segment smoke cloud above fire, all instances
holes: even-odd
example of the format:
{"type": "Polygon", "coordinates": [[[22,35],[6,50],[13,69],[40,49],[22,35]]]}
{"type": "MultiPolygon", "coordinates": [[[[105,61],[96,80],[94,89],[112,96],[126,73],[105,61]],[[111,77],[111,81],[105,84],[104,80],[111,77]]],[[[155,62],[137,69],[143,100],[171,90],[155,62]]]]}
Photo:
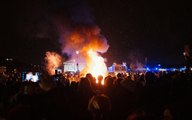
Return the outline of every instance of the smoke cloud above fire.
{"type": "Polygon", "coordinates": [[[86,2],[81,0],[75,2],[77,3],[69,3],[70,5],[69,10],[70,16],[67,23],[61,23],[61,22],[57,25],[59,32],[60,36],[60,40],[59,41],[61,44],[62,54],[63,54],[67,53],[72,59],[76,57],[76,51],[79,51],[80,61],[82,55],[84,58],[85,52],[86,52],[90,49],[92,49],[92,50],[100,53],[104,53],[108,50],[109,46],[107,42],[107,39],[101,34],[101,30],[98,25],[95,24],[93,15],[91,14],[91,10],[86,2]]]}
{"type": "Polygon", "coordinates": [[[104,58],[102,58],[101,54],[107,52],[109,46],[107,42],[107,40],[101,33],[101,29],[94,22],[87,6],[84,4],[82,8],[77,6],[78,10],[76,9],[72,12],[73,14],[71,18],[72,23],[68,29],[64,28],[62,29],[60,42],[62,45],[62,54],[67,53],[70,57],[71,55],[71,59],[75,59],[77,63],[86,63],[86,67],[81,71],[81,74],[92,73],[95,78],[99,75],[101,75],[106,76],[107,72],[107,67],[105,63],[104,58]]]}
{"type": "Polygon", "coordinates": [[[92,73],[93,76],[96,77],[100,75],[105,76],[107,75],[107,67],[105,63],[104,58],[102,58],[101,54],[107,52],[109,46],[105,37],[102,35],[98,26],[82,26],[78,28],[77,28],[70,32],[64,35],[64,39],[61,40],[64,40],[60,43],[64,43],[62,47],[62,52],[65,53],[70,54],[72,57],[72,59],[75,59],[77,63],[86,63],[86,67],[81,72],[81,74],[85,75],[87,73],[92,73]]]}
{"type": "MultiPolygon", "coordinates": [[[[94,59],[89,57],[91,56],[88,54],[91,50],[95,56],[93,57],[97,57],[97,56],[101,57],[101,54],[107,52],[109,46],[107,42],[107,39],[101,34],[101,30],[98,25],[97,26],[94,22],[93,17],[90,11],[91,11],[87,4],[83,1],[75,1],[79,4],[75,4],[71,2],[69,2],[68,10],[69,14],[70,15],[66,18],[58,17],[54,18],[60,39],[59,38],[59,42],[61,45],[61,51],[62,55],[68,55],[69,59],[76,59],[76,61],[78,56],[78,62],[81,63],[93,63],[89,61],[94,59]],[[78,54],[77,56],[77,52],[78,50],[78,54]],[[57,19],[62,18],[59,20],[57,19]]],[[[91,70],[83,70],[88,72],[91,70]]],[[[105,66],[105,70],[107,70],[106,65],[105,66]]],[[[63,16],[66,17],[66,15],[63,16]]]]}
{"type": "Polygon", "coordinates": [[[96,52],[100,53],[104,53],[108,50],[109,46],[106,39],[102,34],[101,36],[100,28],[97,26],[81,26],[83,27],[76,28],[72,31],[68,31],[65,35],[64,33],[63,39],[61,39],[62,47],[62,53],[66,53],[72,56],[72,58],[74,58],[78,55],[76,55],[76,51],[79,51],[80,55],[80,56],[84,57],[86,53],[87,52],[91,49],[96,52]]]}

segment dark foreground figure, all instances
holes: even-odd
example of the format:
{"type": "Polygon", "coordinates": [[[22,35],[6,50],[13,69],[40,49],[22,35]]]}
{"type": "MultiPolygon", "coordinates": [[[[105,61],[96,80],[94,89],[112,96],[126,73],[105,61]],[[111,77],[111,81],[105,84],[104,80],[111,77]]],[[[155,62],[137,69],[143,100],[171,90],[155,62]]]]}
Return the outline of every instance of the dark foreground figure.
{"type": "Polygon", "coordinates": [[[95,79],[90,73],[85,77],[80,78],[80,82],[69,82],[68,78],[63,78],[59,81],[54,81],[52,76],[44,75],[39,82],[18,82],[13,79],[1,77],[0,82],[0,120],[66,120],[188,120],[192,119],[192,72],[185,73],[181,72],[158,73],[148,72],[144,74],[133,74],[128,76],[119,74],[115,77],[108,76],[105,78],[105,84],[103,85],[95,83],[95,79]]]}

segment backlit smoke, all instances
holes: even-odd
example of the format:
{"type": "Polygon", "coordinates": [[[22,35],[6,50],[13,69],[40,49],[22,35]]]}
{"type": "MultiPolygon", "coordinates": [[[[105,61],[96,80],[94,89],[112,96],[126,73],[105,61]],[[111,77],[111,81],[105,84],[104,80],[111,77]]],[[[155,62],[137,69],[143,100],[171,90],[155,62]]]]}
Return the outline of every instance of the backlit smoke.
{"type": "Polygon", "coordinates": [[[62,65],[62,58],[58,53],[54,52],[48,52],[50,51],[46,52],[45,62],[46,66],[46,68],[47,72],[51,75],[54,75],[55,73],[55,69],[60,66],[62,65]]]}
{"type": "Polygon", "coordinates": [[[63,43],[62,50],[63,53],[67,53],[73,56],[75,56],[75,54],[77,50],[82,53],[84,53],[91,49],[94,51],[102,53],[105,53],[107,50],[109,46],[105,37],[101,35],[100,30],[98,26],[84,26],[84,27],[73,29],[75,30],[69,31],[67,32],[69,33],[64,34],[64,38],[63,38],[61,43],[63,43]]]}
{"type": "Polygon", "coordinates": [[[130,63],[130,66],[129,66],[132,71],[134,71],[139,70],[139,71],[144,69],[144,65],[140,62],[137,61],[135,62],[130,63]]]}
{"type": "Polygon", "coordinates": [[[64,43],[63,46],[62,52],[65,53],[67,53],[72,56],[72,59],[77,57],[76,52],[77,51],[79,51],[78,58],[79,58],[79,62],[84,62],[88,65],[86,67],[81,73],[85,74],[88,73],[92,73],[96,78],[99,73],[95,74],[93,74],[97,72],[92,72],[94,68],[94,71],[101,71],[103,68],[105,71],[99,74],[105,76],[107,72],[107,68],[101,55],[101,54],[106,52],[108,50],[109,46],[106,39],[102,34],[101,36],[100,30],[98,26],[82,26],[84,27],[79,27],[65,34],[64,33],[64,38],[62,43],[64,43]],[[91,55],[90,53],[91,50],[91,55]],[[99,62],[97,61],[100,60],[99,62]],[[96,61],[98,62],[93,62],[96,61]],[[99,66],[101,67],[98,67],[99,66]]]}
{"type": "Polygon", "coordinates": [[[82,73],[80,74],[92,73],[96,78],[98,74],[93,74],[96,72],[91,72],[94,70],[89,69],[93,69],[97,71],[101,71],[104,68],[105,72],[100,75],[105,75],[106,71],[107,72],[107,68],[105,64],[104,60],[101,55],[107,51],[109,47],[109,46],[105,37],[101,34],[101,30],[100,29],[94,22],[93,17],[90,11],[92,11],[91,10],[86,2],[82,0],[78,0],[75,2],[68,1],[66,7],[68,7],[64,13],[68,13],[67,14],[63,14],[63,17],[56,17],[54,18],[56,26],[57,26],[58,33],[60,38],[59,41],[61,45],[62,54],[68,55],[70,60],[75,60],[77,61],[75,62],[87,64],[84,70],[80,71],[82,73]],[[96,61],[101,60],[98,62],[94,62],[96,59],[96,61]],[[60,18],[62,19],[57,19],[60,18]],[[90,53],[91,50],[91,55],[90,53]],[[97,67],[100,66],[99,68],[97,67]]]}

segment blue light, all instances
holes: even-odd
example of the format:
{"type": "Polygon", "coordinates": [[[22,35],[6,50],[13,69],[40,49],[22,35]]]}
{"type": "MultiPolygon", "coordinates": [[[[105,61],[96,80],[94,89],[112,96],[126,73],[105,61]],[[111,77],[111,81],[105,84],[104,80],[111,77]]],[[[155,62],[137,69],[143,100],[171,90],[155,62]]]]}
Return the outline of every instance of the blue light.
{"type": "Polygon", "coordinates": [[[185,71],[187,69],[184,67],[179,69],[181,71],[185,71]]]}
{"type": "Polygon", "coordinates": [[[157,66],[155,69],[156,70],[158,70],[157,66]]]}
{"type": "Polygon", "coordinates": [[[145,70],[150,71],[150,68],[148,67],[145,68],[147,69],[145,70]]]}
{"type": "Polygon", "coordinates": [[[159,68],[159,71],[167,71],[167,68],[159,68]]]}
{"type": "Polygon", "coordinates": [[[171,71],[176,71],[176,68],[170,68],[171,71]]]}

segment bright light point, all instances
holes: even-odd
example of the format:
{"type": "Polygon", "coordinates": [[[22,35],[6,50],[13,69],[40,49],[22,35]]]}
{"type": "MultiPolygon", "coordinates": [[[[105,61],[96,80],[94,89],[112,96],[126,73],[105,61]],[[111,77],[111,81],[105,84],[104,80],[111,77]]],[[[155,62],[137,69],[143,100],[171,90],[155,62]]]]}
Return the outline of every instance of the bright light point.
{"type": "Polygon", "coordinates": [[[76,54],[79,54],[79,51],[76,51],[76,54]]]}
{"type": "Polygon", "coordinates": [[[149,71],[150,71],[149,67],[147,67],[146,70],[149,71]]]}
{"type": "Polygon", "coordinates": [[[161,65],[162,64],[158,64],[159,68],[161,65]]]}
{"type": "Polygon", "coordinates": [[[156,70],[158,70],[157,66],[155,69],[156,70]]]}
{"type": "Polygon", "coordinates": [[[167,71],[167,69],[161,68],[160,67],[159,71],[167,71]]]}

